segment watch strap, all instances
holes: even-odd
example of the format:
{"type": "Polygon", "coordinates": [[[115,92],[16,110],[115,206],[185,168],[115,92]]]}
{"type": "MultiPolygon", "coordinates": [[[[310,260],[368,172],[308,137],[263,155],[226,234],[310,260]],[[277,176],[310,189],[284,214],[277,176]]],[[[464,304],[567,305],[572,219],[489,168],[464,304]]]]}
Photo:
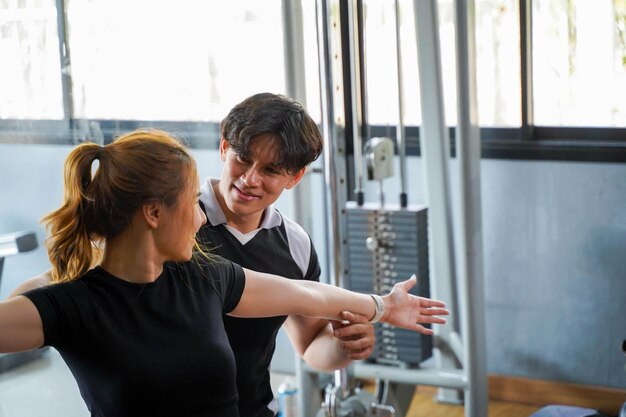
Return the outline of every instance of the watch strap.
{"type": "Polygon", "coordinates": [[[385,312],[385,308],[384,303],[382,299],[379,295],[371,294],[370,295],[374,301],[375,305],[375,312],[374,316],[370,319],[369,318],[369,323],[376,323],[380,321],[380,320],[383,316],[385,312]]]}

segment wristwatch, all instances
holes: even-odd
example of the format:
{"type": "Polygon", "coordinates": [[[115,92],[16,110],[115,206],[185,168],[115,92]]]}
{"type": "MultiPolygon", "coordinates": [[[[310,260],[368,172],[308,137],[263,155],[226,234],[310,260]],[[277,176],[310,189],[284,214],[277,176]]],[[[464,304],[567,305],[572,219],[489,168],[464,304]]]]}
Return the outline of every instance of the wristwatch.
{"type": "Polygon", "coordinates": [[[383,316],[385,312],[385,308],[384,303],[382,299],[379,295],[371,294],[370,295],[374,301],[375,305],[375,312],[374,316],[370,319],[369,318],[369,323],[376,323],[380,321],[380,320],[383,316]]]}

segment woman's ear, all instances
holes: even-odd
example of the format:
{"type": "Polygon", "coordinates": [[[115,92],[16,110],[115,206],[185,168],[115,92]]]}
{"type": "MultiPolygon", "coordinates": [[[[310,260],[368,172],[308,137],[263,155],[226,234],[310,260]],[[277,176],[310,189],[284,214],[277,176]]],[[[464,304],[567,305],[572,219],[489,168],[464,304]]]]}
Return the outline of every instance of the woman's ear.
{"type": "Polygon", "coordinates": [[[161,204],[155,203],[150,203],[142,205],[142,214],[147,224],[152,228],[156,228],[159,226],[160,220],[162,216],[162,208],[161,204]]]}

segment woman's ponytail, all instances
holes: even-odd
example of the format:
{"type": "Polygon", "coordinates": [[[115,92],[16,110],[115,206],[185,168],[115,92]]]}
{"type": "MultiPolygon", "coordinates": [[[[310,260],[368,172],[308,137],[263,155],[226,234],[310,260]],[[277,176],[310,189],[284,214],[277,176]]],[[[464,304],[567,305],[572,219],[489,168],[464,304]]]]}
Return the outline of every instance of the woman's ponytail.
{"type": "Polygon", "coordinates": [[[90,231],[89,219],[94,218],[90,212],[94,197],[91,190],[92,178],[92,164],[97,159],[103,160],[102,155],[107,149],[93,143],[84,143],[75,148],[66,158],[64,173],[64,197],[62,206],[58,209],[47,215],[42,220],[48,231],[49,235],[47,242],[49,259],[52,265],[52,281],[57,282],[69,281],[79,276],[88,270],[98,259],[100,251],[93,241],[90,231]]]}

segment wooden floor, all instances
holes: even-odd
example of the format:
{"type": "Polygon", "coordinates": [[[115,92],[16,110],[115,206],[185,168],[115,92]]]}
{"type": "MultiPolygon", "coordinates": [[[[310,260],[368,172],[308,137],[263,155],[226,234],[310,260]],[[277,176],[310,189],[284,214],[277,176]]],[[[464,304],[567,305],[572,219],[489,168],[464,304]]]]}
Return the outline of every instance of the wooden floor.
{"type": "MultiPolygon", "coordinates": [[[[453,405],[441,403],[435,400],[437,388],[429,386],[419,386],[416,390],[406,416],[404,417],[465,417],[465,411],[463,405],[453,405]]],[[[480,416],[483,417],[528,417],[542,407],[518,403],[490,400],[488,406],[488,416],[480,416]]],[[[366,379],[363,383],[363,388],[372,394],[374,390],[374,382],[366,379]]]]}
{"type": "MultiPolygon", "coordinates": [[[[416,392],[406,417],[465,417],[465,410],[462,405],[454,405],[438,403],[434,399],[437,391],[433,388],[427,387],[422,387],[416,392]]],[[[489,401],[488,411],[490,417],[527,417],[542,407],[523,404],[498,401],[489,401]]]]}
{"type": "MultiPolygon", "coordinates": [[[[464,417],[464,406],[443,404],[432,400],[436,394],[436,390],[428,387],[426,388],[419,388],[412,401],[406,417],[464,417]]],[[[527,417],[539,409],[539,407],[515,403],[496,401],[490,401],[488,407],[488,417],[527,417]]]]}

